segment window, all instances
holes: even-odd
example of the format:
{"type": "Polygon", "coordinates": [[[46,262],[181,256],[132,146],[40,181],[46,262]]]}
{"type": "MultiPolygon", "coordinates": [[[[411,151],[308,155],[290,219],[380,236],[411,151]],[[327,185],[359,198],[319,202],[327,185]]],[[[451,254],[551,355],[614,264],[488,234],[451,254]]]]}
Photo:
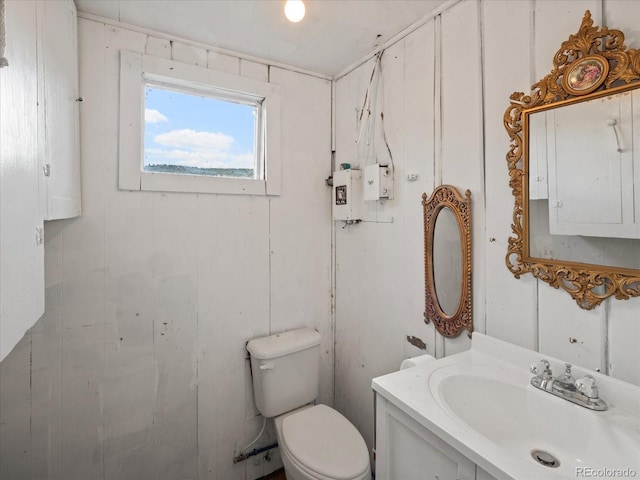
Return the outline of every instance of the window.
{"type": "Polygon", "coordinates": [[[215,193],[277,195],[280,189],[280,152],[279,103],[278,86],[269,83],[146,55],[123,51],[121,55],[119,184],[120,189],[215,193]]]}
{"type": "Polygon", "coordinates": [[[196,92],[181,92],[166,86],[146,83],[145,90],[143,172],[203,175],[236,178],[263,178],[262,158],[259,154],[260,115],[262,99],[229,100],[213,96],[200,95],[196,92]]]}

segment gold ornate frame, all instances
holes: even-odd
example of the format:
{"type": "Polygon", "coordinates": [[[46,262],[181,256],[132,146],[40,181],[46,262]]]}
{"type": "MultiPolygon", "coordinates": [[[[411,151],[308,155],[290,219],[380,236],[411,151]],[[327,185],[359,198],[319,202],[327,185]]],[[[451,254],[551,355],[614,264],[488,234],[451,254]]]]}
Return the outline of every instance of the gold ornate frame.
{"type": "Polygon", "coordinates": [[[512,229],[514,236],[509,238],[506,259],[507,268],[518,278],[523,274],[529,273],[556,288],[561,288],[570,294],[582,309],[593,309],[607,298],[627,299],[640,295],[640,270],[604,266],[560,260],[530,257],[528,200],[529,196],[528,159],[528,137],[527,124],[529,112],[553,105],[569,104],[600,96],[616,93],[640,87],[640,50],[626,49],[623,33],[619,30],[595,27],[587,9],[578,33],[569,37],[555,54],[551,73],[532,86],[530,95],[517,91],[510,96],[511,102],[504,115],[504,125],[510,137],[511,145],[506,157],[508,164],[510,179],[509,183],[515,200],[512,229]],[[588,89],[580,90],[571,87],[565,78],[587,59],[595,59],[603,66],[601,74],[588,89]]]}
{"type": "Polygon", "coordinates": [[[424,320],[426,324],[432,321],[438,332],[447,337],[457,337],[465,328],[470,338],[473,330],[471,292],[471,192],[467,189],[463,197],[455,187],[448,185],[441,185],[435,189],[430,198],[424,193],[422,197],[424,228],[425,296],[425,305],[424,320]],[[459,302],[455,313],[448,315],[443,311],[438,300],[433,275],[433,242],[436,220],[442,208],[449,208],[455,216],[459,231],[461,254],[461,266],[462,270],[459,302]]]}

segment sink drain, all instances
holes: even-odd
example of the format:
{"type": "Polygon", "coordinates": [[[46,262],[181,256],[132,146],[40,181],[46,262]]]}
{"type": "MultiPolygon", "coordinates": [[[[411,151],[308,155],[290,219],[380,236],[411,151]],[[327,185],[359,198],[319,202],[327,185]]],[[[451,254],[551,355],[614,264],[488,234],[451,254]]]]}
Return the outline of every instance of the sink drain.
{"type": "Polygon", "coordinates": [[[541,450],[535,450],[531,452],[532,458],[539,463],[544,466],[551,468],[556,468],[560,466],[560,461],[556,457],[549,453],[541,450]]]}

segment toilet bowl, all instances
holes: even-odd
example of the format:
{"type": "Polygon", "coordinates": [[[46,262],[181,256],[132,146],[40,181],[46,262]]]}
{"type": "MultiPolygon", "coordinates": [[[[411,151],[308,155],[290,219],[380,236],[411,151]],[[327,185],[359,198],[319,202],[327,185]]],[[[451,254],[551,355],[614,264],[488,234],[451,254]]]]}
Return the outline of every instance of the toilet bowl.
{"type": "Polygon", "coordinates": [[[275,428],[281,455],[285,469],[287,480],[369,480],[371,476],[367,446],[357,429],[340,413],[325,405],[320,404],[313,406],[306,406],[275,418],[275,428]]]}
{"type": "Polygon", "coordinates": [[[252,340],[246,345],[250,355],[254,394],[257,408],[263,416],[274,419],[276,433],[287,480],[370,480],[371,474],[368,450],[365,442],[358,430],[340,413],[326,405],[314,404],[318,393],[320,365],[320,334],[313,329],[303,328],[252,340]]]}

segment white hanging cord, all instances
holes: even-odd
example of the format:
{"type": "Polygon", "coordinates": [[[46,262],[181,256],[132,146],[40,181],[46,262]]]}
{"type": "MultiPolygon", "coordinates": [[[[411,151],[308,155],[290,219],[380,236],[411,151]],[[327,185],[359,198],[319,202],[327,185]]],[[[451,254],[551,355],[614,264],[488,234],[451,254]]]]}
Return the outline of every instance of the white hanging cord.
{"type": "MultiPolygon", "coordinates": [[[[394,167],[392,153],[387,139],[385,127],[384,122],[383,101],[381,101],[381,111],[380,115],[381,123],[381,130],[382,136],[387,152],[389,156],[389,163],[391,167],[394,167]]],[[[384,77],[382,73],[382,65],[380,61],[379,74],[382,93],[382,100],[384,100],[384,77]]]]}
{"type": "Polygon", "coordinates": [[[373,67],[363,103],[358,115],[358,122],[356,142],[357,144],[359,142],[362,136],[362,129],[366,122],[367,128],[367,145],[369,141],[371,108],[371,99],[375,92],[375,87],[377,87],[377,78],[376,74],[379,70],[381,57],[385,50],[376,53],[376,60],[373,67]],[[366,112],[366,120],[364,117],[366,112]]]}
{"type": "Polygon", "coordinates": [[[243,453],[247,450],[257,442],[264,432],[266,426],[267,418],[263,416],[263,422],[262,427],[260,431],[254,440],[252,441],[239,452],[243,453]]]}
{"type": "Polygon", "coordinates": [[[8,66],[8,61],[5,57],[6,38],[5,19],[5,0],[0,0],[0,68],[3,67],[8,66]]]}
{"type": "Polygon", "coordinates": [[[387,139],[384,124],[384,114],[382,111],[380,115],[381,117],[381,127],[383,139],[388,153],[390,162],[390,166],[392,167],[394,166],[392,153],[387,139]]]}
{"type": "MultiPolygon", "coordinates": [[[[380,111],[380,124],[381,134],[389,159],[390,166],[393,167],[393,158],[386,134],[384,122],[383,102],[384,98],[384,77],[382,73],[382,57],[384,50],[377,53],[375,63],[372,70],[362,107],[359,113],[356,143],[361,141],[366,123],[366,130],[365,135],[367,148],[372,140],[372,126],[374,117],[371,110],[377,108],[378,82],[382,91],[382,97],[379,101],[380,111]]],[[[365,151],[365,159],[369,156],[368,147],[365,151]]]]}

